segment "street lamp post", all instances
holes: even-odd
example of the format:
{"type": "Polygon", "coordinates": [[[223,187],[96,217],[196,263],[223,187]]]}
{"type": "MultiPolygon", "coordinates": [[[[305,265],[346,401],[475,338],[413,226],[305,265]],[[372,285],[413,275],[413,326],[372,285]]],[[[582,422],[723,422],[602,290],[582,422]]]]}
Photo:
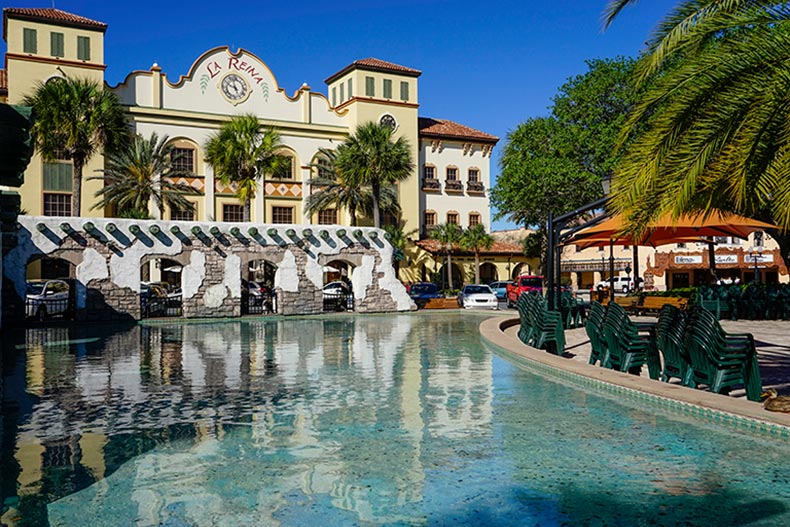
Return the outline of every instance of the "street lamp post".
{"type": "Polygon", "coordinates": [[[759,272],[757,262],[762,260],[763,246],[752,246],[749,250],[749,257],[753,263],[754,269],[754,283],[760,283],[759,272]]]}
{"type": "MultiPolygon", "coordinates": [[[[547,284],[549,293],[547,298],[549,310],[554,310],[555,306],[559,306],[558,295],[559,291],[555,284],[559,284],[561,272],[560,244],[574,233],[582,228],[596,224],[608,217],[606,213],[599,216],[582,226],[576,227],[565,233],[561,233],[571,221],[584,213],[601,209],[607,204],[610,187],[610,177],[605,177],[602,181],[602,185],[604,197],[600,199],[582,206],[570,212],[555,217],[550,211],[546,223],[548,240],[547,257],[547,267],[548,277],[547,284]]],[[[609,267],[613,267],[612,261],[609,267]]],[[[610,280],[614,279],[610,275],[610,280]]]]}

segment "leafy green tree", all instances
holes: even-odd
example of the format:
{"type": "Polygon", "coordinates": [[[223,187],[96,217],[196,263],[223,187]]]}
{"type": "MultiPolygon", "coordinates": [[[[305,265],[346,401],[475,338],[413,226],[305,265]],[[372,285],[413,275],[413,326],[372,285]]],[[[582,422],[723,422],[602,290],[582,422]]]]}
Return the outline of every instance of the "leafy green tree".
{"type": "Polygon", "coordinates": [[[493,246],[494,238],[487,232],[483,224],[478,223],[464,231],[461,236],[459,242],[460,247],[464,249],[473,251],[475,258],[475,285],[480,283],[479,269],[480,267],[479,258],[481,249],[489,249],[493,246]]]}
{"type": "Polygon", "coordinates": [[[462,236],[462,231],[461,227],[453,223],[438,224],[431,232],[431,237],[437,240],[445,247],[449,246],[449,250],[447,250],[447,273],[448,289],[453,290],[452,273],[452,264],[451,255],[455,245],[459,243],[462,236]]]}
{"type": "Polygon", "coordinates": [[[92,208],[114,207],[119,215],[131,214],[131,211],[138,211],[148,216],[148,204],[152,199],[160,214],[160,218],[164,218],[165,206],[181,210],[192,210],[194,205],[184,196],[197,194],[197,190],[186,184],[175,183],[174,179],[192,175],[185,171],[174,168],[174,162],[179,160],[173,157],[173,147],[168,145],[169,137],[164,135],[161,139],[154,132],[149,139],[137,135],[123,148],[106,157],[103,175],[89,178],[103,180],[105,185],[94,195],[100,199],[92,208]]]}
{"type": "Polygon", "coordinates": [[[547,241],[545,225],[550,212],[556,216],[573,210],[602,196],[602,180],[610,176],[618,161],[614,151],[619,132],[635,99],[630,81],[634,64],[632,59],[619,57],[615,59],[600,59],[588,61],[589,70],[584,74],[570,78],[559,90],[553,101],[551,116],[530,118],[508,134],[500,162],[501,171],[491,194],[491,201],[496,210],[496,218],[504,217],[525,227],[537,229],[540,243],[530,242],[542,248],[539,254],[546,254],[547,241]]]}
{"type": "MultiPolygon", "coordinates": [[[[373,209],[373,198],[370,186],[347,174],[338,170],[335,162],[337,155],[336,150],[319,149],[319,161],[312,166],[318,176],[307,181],[313,190],[306,200],[305,209],[310,214],[331,208],[340,209],[347,209],[349,213],[351,226],[357,226],[357,211],[366,214],[371,214],[373,209]]],[[[396,188],[392,185],[386,185],[381,189],[380,204],[383,210],[397,216],[400,212],[396,188]]]]}
{"type": "Polygon", "coordinates": [[[286,161],[277,152],[281,146],[279,133],[274,128],[262,128],[256,116],[251,114],[245,114],[232,117],[230,121],[223,123],[219,130],[208,139],[205,145],[205,158],[207,163],[213,167],[218,178],[224,184],[235,184],[237,188],[237,196],[243,205],[243,222],[249,222],[251,217],[251,203],[255,196],[259,179],[277,170],[286,161]]]}
{"type": "Polygon", "coordinates": [[[406,179],[411,176],[414,166],[408,141],[403,137],[392,140],[393,128],[373,122],[361,124],[338,148],[335,163],[335,168],[350,179],[371,187],[373,222],[375,227],[381,228],[380,214],[383,189],[406,179]]]}
{"type": "MultiPolygon", "coordinates": [[[[787,84],[790,68],[787,51],[790,47],[790,9],[786,4],[766,1],[686,0],[670,11],[660,23],[637,67],[638,80],[644,88],[620,136],[620,143],[625,153],[616,173],[613,198],[614,208],[626,214],[634,231],[644,230],[649,221],[665,213],[679,214],[720,209],[765,218],[765,212],[784,229],[790,228],[790,138],[787,132],[787,110],[790,100],[787,84]]],[[[606,14],[610,23],[631,0],[610,1],[606,14]]]]}
{"type": "Polygon", "coordinates": [[[64,77],[37,84],[33,93],[23,99],[23,104],[33,108],[35,120],[31,133],[37,148],[45,160],[68,159],[72,160],[72,198],[71,215],[80,216],[83,172],[84,167],[96,153],[103,150],[111,152],[117,149],[129,139],[130,129],[124,115],[124,111],[115,94],[96,82],[85,79],[64,77]]]}

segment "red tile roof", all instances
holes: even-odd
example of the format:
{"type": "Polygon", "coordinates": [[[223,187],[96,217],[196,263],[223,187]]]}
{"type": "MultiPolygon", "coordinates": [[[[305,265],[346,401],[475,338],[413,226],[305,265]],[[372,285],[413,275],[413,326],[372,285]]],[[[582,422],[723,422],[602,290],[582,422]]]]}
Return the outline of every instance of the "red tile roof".
{"type": "Polygon", "coordinates": [[[83,28],[105,32],[107,28],[107,24],[53,8],[3,8],[4,19],[3,30],[3,38],[6,39],[6,35],[7,19],[10,18],[33,21],[48,22],[63,26],[83,28]]]}
{"type": "Polygon", "coordinates": [[[0,94],[7,95],[8,90],[7,77],[7,71],[4,69],[0,69],[0,94]]]}
{"type": "MultiPolygon", "coordinates": [[[[524,256],[523,248],[518,245],[496,241],[490,249],[481,249],[480,255],[515,255],[524,256]]],[[[416,245],[424,250],[433,254],[437,254],[444,251],[440,247],[440,241],[433,239],[424,239],[416,242],[416,245]]],[[[454,247],[454,254],[473,255],[473,251],[463,250],[456,244],[454,247]]]]}
{"type": "Polygon", "coordinates": [[[498,142],[499,138],[481,131],[468,127],[452,121],[420,117],[419,120],[419,135],[422,137],[429,137],[455,139],[468,139],[486,143],[490,143],[494,144],[498,142]]]}
{"type": "Polygon", "coordinates": [[[407,76],[418,77],[423,73],[419,70],[389,62],[374,58],[367,58],[365,59],[357,60],[326,79],[325,83],[329,84],[353,69],[359,69],[373,71],[395,73],[407,76]]]}

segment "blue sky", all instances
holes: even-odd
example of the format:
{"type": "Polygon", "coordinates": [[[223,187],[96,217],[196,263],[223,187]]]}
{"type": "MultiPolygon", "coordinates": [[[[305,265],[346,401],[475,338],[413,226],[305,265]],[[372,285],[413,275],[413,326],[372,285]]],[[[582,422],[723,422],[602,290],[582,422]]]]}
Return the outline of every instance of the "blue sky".
{"type": "MultiPolygon", "coordinates": [[[[655,24],[677,1],[663,0],[642,1],[625,12],[606,33],[602,32],[600,19],[607,0],[466,1],[416,0],[365,2],[359,0],[327,1],[162,1],[54,0],[55,7],[109,24],[105,42],[106,80],[113,86],[134,69],[147,69],[156,61],[172,81],[187,72],[193,61],[207,49],[222,45],[247,48],[268,64],[281,86],[291,94],[305,81],[315,90],[327,93],[323,80],[356,59],[374,57],[423,70],[419,80],[420,116],[453,120],[501,137],[492,161],[492,175],[498,174],[498,159],[508,132],[529,117],[545,115],[557,88],[569,77],[586,71],[585,59],[637,55],[655,24]]],[[[52,1],[7,1],[7,7],[52,7],[52,1]]],[[[493,229],[511,227],[505,221],[496,221],[493,229]]]]}

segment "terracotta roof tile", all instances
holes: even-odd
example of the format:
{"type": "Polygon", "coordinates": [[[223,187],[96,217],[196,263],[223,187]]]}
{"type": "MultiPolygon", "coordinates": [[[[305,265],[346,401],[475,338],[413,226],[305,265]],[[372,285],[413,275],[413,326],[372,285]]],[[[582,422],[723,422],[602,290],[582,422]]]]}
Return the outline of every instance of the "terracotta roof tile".
{"type": "Polygon", "coordinates": [[[0,69],[0,93],[7,94],[8,89],[7,76],[7,71],[4,69],[0,69]]]}
{"type": "Polygon", "coordinates": [[[7,18],[10,18],[35,21],[54,22],[60,25],[104,31],[106,31],[107,24],[53,8],[3,8],[4,17],[3,32],[4,40],[6,37],[6,30],[7,18]]]}
{"type": "Polygon", "coordinates": [[[499,138],[481,131],[468,127],[452,121],[420,117],[419,120],[419,135],[422,137],[429,137],[459,139],[469,139],[489,143],[497,143],[499,138]]]}
{"type": "MultiPolygon", "coordinates": [[[[482,249],[480,252],[481,255],[524,255],[523,250],[521,246],[503,242],[496,241],[490,249],[482,249]]],[[[416,242],[416,245],[429,252],[435,254],[440,252],[440,241],[433,239],[424,239],[416,242]]],[[[454,247],[454,253],[458,254],[471,255],[472,251],[461,250],[457,243],[454,247]]]]}
{"type": "Polygon", "coordinates": [[[419,70],[374,58],[366,58],[355,61],[338,72],[325,79],[325,83],[329,84],[353,69],[360,69],[373,71],[397,73],[406,76],[419,77],[423,73],[419,70]]]}

